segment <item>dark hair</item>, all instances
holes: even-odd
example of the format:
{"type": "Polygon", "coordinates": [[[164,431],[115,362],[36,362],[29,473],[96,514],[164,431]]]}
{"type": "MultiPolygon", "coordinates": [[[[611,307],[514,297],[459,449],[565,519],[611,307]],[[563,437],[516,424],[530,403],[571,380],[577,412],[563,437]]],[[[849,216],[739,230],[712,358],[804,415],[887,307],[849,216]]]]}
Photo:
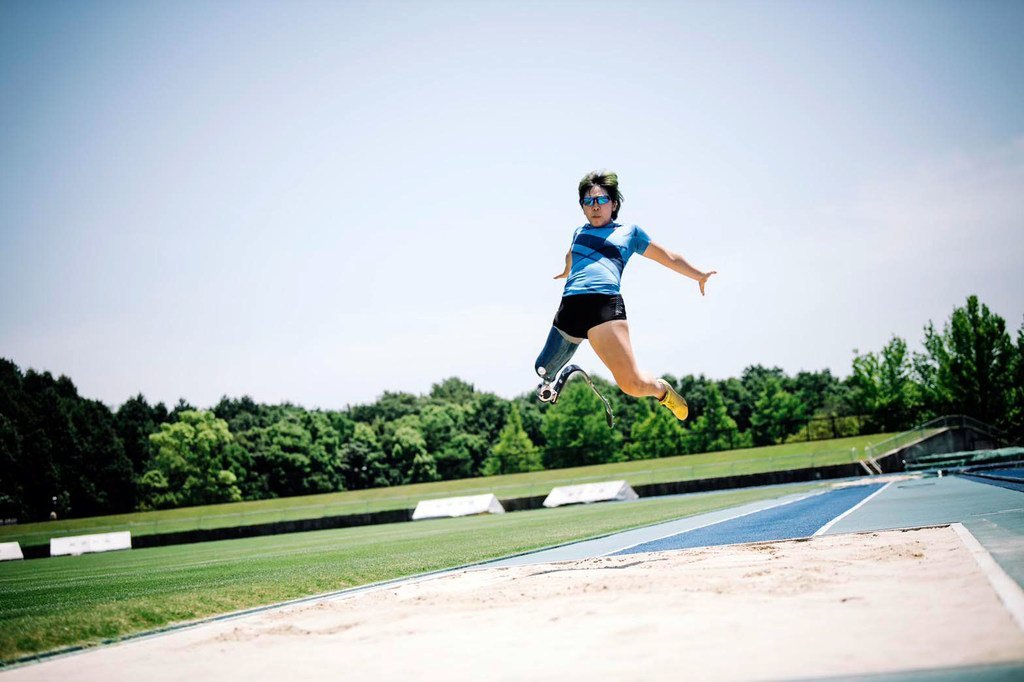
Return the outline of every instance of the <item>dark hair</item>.
{"type": "Polygon", "coordinates": [[[585,195],[594,187],[600,187],[606,191],[608,195],[616,204],[616,206],[612,213],[612,220],[616,219],[623,202],[623,197],[619,189],[618,178],[616,173],[606,169],[593,171],[585,175],[580,182],[578,187],[579,201],[582,208],[585,195]]]}

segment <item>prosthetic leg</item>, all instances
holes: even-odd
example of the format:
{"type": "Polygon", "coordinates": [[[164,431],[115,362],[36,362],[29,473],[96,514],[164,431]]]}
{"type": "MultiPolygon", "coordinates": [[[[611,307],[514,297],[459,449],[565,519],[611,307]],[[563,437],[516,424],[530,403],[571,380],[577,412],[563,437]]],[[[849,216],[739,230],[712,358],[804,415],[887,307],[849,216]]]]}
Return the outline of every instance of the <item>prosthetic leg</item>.
{"type": "Polygon", "coordinates": [[[576,364],[566,365],[583,339],[570,336],[553,326],[543,349],[535,362],[535,371],[543,379],[538,388],[538,398],[543,402],[556,403],[560,393],[567,381],[576,374],[580,374],[604,404],[609,428],[613,428],[614,418],[609,402],[600,393],[587,373],[576,364]]]}
{"type": "MultiPolygon", "coordinates": [[[[545,383],[541,386],[547,385],[556,380],[558,373],[575,353],[583,339],[570,336],[556,327],[552,326],[545,344],[535,363],[535,370],[545,383]]],[[[553,402],[553,401],[542,398],[543,402],[553,402]]]]}

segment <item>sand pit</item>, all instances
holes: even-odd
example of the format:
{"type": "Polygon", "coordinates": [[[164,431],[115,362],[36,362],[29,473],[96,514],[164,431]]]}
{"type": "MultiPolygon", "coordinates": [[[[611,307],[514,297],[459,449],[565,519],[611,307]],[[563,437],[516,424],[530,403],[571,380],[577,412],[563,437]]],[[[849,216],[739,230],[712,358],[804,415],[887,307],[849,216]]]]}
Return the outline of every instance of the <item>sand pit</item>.
{"type": "Polygon", "coordinates": [[[593,676],[651,680],[753,680],[867,673],[1024,660],[1024,636],[952,528],[817,537],[811,540],[707,548],[498,569],[478,569],[369,593],[281,609],[107,648],[10,671],[0,678],[20,679],[191,681],[202,679],[546,680],[585,679],[593,676]]]}

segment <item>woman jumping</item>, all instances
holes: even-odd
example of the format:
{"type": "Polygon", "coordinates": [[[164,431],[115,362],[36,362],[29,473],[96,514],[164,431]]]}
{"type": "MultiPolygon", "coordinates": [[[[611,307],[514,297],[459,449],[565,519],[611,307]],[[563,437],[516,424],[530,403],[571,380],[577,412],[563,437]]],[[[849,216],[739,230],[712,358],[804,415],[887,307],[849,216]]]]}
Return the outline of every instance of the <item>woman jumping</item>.
{"type": "Polygon", "coordinates": [[[546,381],[553,381],[584,339],[589,340],[596,354],[611,372],[620,390],[633,397],[654,396],[680,420],[688,418],[687,402],[664,380],[655,378],[639,369],[632,350],[623,299],[619,293],[622,272],[631,255],[638,253],[698,282],[701,294],[705,293],[705,283],[716,271],[702,272],[691,266],[683,257],[652,242],[644,230],[635,225],[630,227],[615,222],[623,200],[615,173],[605,170],[588,173],[578,185],[579,203],[588,222],[575,230],[571,247],[565,257],[565,268],[554,279],[567,278],[562,298],[546,343],[535,364],[535,371],[546,381]]]}

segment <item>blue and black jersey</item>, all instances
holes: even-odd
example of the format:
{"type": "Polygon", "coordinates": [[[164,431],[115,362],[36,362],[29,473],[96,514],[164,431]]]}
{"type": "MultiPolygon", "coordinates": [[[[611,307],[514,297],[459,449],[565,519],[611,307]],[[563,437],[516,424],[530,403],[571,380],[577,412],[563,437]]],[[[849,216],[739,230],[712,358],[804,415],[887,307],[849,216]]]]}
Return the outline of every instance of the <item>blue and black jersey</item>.
{"type": "Polygon", "coordinates": [[[582,294],[619,294],[622,273],[627,262],[633,253],[644,254],[650,242],[649,236],[638,226],[627,227],[613,221],[602,227],[596,228],[588,224],[580,227],[574,233],[571,252],[572,256],[571,269],[562,296],[582,294]]]}

